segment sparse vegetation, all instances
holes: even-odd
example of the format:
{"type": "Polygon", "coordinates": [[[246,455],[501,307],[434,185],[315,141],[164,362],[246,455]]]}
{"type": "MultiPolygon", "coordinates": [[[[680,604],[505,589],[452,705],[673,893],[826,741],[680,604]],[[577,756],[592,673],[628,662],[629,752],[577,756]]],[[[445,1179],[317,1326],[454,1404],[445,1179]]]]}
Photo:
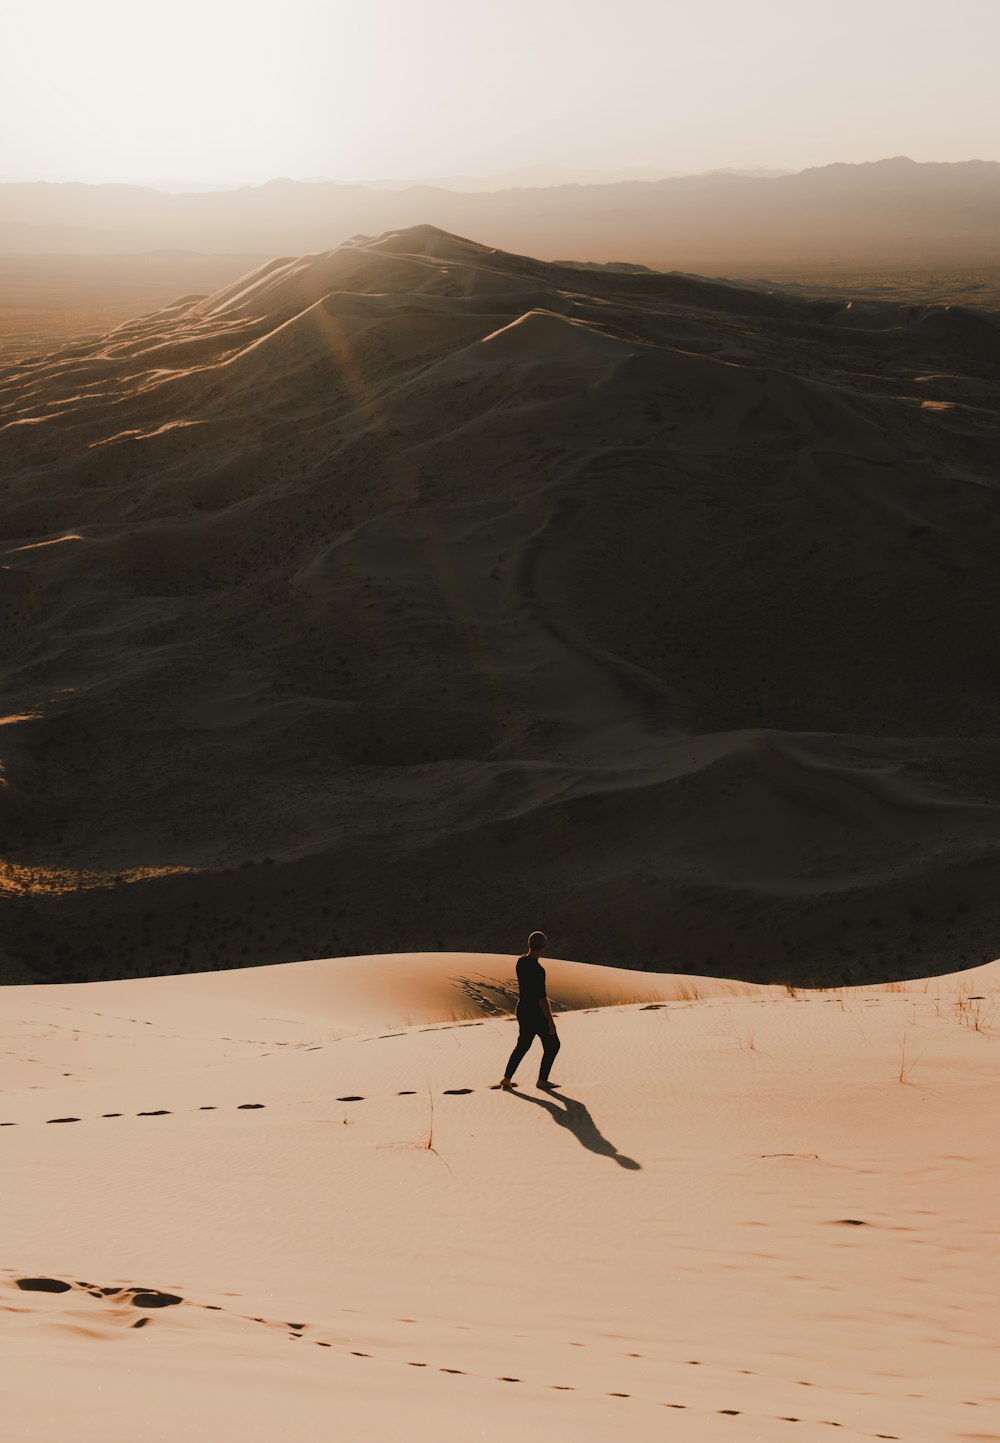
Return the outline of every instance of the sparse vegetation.
{"type": "Polygon", "coordinates": [[[993,1033],[997,1007],[996,1001],[983,994],[972,994],[960,993],[955,1003],[955,1009],[960,1022],[971,1030],[981,1033],[993,1033]]]}
{"type": "Polygon", "coordinates": [[[434,1099],[430,1088],[428,1085],[428,1099],[430,1114],[428,1132],[427,1138],[424,1146],[426,1150],[437,1152],[434,1146],[434,1099]]]}

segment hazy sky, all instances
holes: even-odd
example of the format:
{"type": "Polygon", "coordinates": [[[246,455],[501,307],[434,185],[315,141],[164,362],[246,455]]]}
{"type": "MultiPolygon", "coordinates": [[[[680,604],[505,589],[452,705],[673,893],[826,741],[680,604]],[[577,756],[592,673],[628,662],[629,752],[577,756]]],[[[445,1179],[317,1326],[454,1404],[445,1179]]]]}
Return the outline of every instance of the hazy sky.
{"type": "Polygon", "coordinates": [[[1000,159],[1000,105],[996,104],[1000,0],[580,0],[173,0],[25,0],[6,0],[0,54],[0,180],[190,180],[245,184],[279,176],[351,179],[487,174],[539,162],[576,167],[657,166],[670,173],[726,166],[802,166],[907,154],[917,160],[1000,159]]]}

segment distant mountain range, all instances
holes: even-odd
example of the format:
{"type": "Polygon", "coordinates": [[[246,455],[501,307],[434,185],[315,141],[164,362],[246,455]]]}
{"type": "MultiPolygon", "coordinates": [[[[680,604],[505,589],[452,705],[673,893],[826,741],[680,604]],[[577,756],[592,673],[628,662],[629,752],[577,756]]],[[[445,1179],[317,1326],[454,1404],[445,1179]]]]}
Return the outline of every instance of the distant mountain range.
{"type": "Polygon", "coordinates": [[[274,180],[258,187],[177,195],[138,186],[37,183],[0,185],[0,252],[102,254],[168,249],[279,254],[325,250],[349,237],[428,223],[544,258],[628,262],[664,269],[711,271],[742,275],[859,267],[978,266],[996,264],[1000,239],[1000,163],[975,160],[958,163],[920,163],[901,157],[861,165],[835,164],[790,175],[758,175],[733,172],[595,184],[528,185],[489,191],[459,191],[431,185],[384,190],[324,181],[274,180]]]}
{"type": "MultiPolygon", "coordinates": [[[[690,173],[667,170],[662,167],[633,166],[611,169],[566,167],[540,164],[522,167],[490,176],[464,175],[414,179],[381,179],[372,188],[406,189],[418,185],[427,185],[461,192],[485,192],[518,188],[542,188],[569,185],[591,185],[656,181],[686,177],[690,173]]],[[[781,169],[771,168],[742,169],[727,167],[708,171],[701,174],[743,176],[755,178],[769,178],[792,173],[781,169]]]]}

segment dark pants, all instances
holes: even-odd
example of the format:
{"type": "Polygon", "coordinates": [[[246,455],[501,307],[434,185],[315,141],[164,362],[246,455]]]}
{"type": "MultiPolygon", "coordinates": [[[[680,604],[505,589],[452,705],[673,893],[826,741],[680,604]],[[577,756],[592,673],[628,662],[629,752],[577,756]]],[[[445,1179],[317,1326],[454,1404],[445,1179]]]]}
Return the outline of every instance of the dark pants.
{"type": "Polygon", "coordinates": [[[517,1014],[519,1026],[519,1033],[517,1041],[509,1059],[505,1073],[507,1079],[513,1078],[515,1071],[531,1046],[536,1036],[542,1041],[543,1053],[539,1074],[539,1081],[547,1081],[553,1061],[560,1048],[560,1040],[551,1027],[549,1019],[545,1014],[537,1011],[522,1014],[519,1009],[517,1014]]]}

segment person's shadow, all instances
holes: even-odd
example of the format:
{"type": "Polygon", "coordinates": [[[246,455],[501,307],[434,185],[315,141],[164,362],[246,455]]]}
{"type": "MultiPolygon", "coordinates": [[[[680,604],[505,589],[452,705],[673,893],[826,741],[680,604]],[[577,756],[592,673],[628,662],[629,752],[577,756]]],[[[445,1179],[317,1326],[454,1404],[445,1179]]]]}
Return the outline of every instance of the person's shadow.
{"type": "Polygon", "coordinates": [[[539,1106],[548,1112],[556,1123],[572,1132],[585,1148],[600,1155],[610,1157],[622,1167],[629,1170],[641,1170],[641,1163],[619,1152],[613,1144],[601,1134],[584,1104],[559,1092],[551,1094],[565,1105],[561,1109],[548,1099],[512,1090],[510,1095],[539,1106]]]}

